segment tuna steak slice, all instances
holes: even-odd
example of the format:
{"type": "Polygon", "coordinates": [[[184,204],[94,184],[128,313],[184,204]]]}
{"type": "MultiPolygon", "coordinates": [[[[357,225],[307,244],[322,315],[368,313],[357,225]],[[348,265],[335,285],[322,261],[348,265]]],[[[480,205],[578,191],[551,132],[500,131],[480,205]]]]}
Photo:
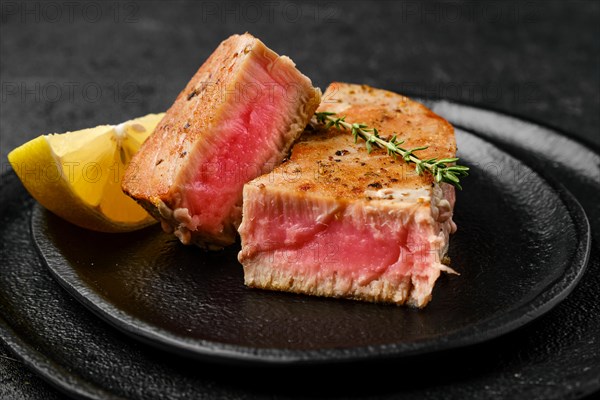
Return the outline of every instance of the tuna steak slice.
{"type": "Polygon", "coordinates": [[[232,36],[223,42],[199,69],[157,127],[132,160],[123,180],[123,190],[148,210],[161,224],[165,231],[174,233],[185,244],[193,243],[212,250],[234,243],[241,218],[242,190],[245,183],[269,171],[281,162],[312,116],[320,101],[320,91],[312,86],[310,79],[297,70],[294,63],[287,56],[279,56],[250,34],[232,36]]]}
{"type": "MultiPolygon", "coordinates": [[[[436,184],[430,174],[416,175],[414,167],[379,150],[367,153],[364,142],[355,143],[350,132],[309,126],[293,149],[291,158],[268,174],[255,179],[244,186],[243,220],[239,230],[242,242],[239,260],[243,265],[246,286],[316,295],[401,304],[423,307],[429,302],[435,282],[441,271],[455,272],[445,265],[450,233],[457,229],[452,220],[455,197],[454,187],[445,183],[436,184]]],[[[361,85],[334,83],[325,92],[319,111],[331,111],[347,117],[346,121],[365,123],[385,134],[397,133],[409,148],[427,145],[428,149],[416,154],[423,158],[440,158],[455,157],[456,145],[452,126],[424,106],[401,95],[361,85]]]]}

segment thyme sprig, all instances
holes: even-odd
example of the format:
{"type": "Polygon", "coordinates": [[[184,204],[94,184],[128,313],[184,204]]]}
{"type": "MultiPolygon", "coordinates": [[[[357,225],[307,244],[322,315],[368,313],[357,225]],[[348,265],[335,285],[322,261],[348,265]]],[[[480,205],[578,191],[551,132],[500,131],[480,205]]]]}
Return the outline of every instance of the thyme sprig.
{"type": "Polygon", "coordinates": [[[366,146],[368,153],[371,153],[374,147],[385,148],[388,154],[396,158],[399,156],[406,162],[415,164],[415,170],[417,174],[421,175],[426,171],[432,174],[436,182],[445,182],[454,185],[457,189],[462,189],[460,182],[460,177],[464,176],[468,176],[468,167],[455,164],[460,159],[455,157],[438,159],[437,158],[421,159],[414,152],[427,149],[429,146],[422,146],[409,149],[401,147],[404,141],[398,139],[395,133],[391,139],[387,140],[382,137],[376,128],[369,128],[366,124],[358,123],[351,123],[346,121],[346,116],[342,117],[337,117],[335,112],[324,112],[316,112],[315,116],[318,123],[325,125],[326,128],[334,127],[340,130],[350,130],[356,144],[359,137],[365,141],[366,146]]]}

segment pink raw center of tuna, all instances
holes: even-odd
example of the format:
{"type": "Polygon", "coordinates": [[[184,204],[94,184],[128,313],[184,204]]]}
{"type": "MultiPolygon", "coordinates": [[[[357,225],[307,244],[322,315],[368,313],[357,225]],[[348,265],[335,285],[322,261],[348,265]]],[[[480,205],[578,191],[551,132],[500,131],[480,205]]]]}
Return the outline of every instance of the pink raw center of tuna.
{"type": "MultiPolygon", "coordinates": [[[[199,215],[203,230],[216,234],[223,230],[222,221],[235,212],[235,205],[240,203],[243,184],[271,170],[275,166],[272,154],[280,154],[280,150],[283,146],[283,136],[288,130],[290,121],[285,120],[286,109],[295,108],[299,101],[298,87],[287,83],[295,81],[295,77],[288,73],[285,68],[274,68],[269,72],[269,60],[262,57],[260,62],[253,62],[250,68],[246,70],[247,79],[237,85],[235,90],[225,94],[224,98],[232,105],[220,125],[218,138],[203,157],[191,186],[186,188],[187,197],[184,199],[182,207],[187,208],[192,216],[199,215]]],[[[235,219],[239,219],[239,215],[233,215],[235,219]]]]}
{"type": "Polygon", "coordinates": [[[408,275],[427,275],[427,271],[433,263],[439,263],[439,249],[433,248],[428,240],[431,230],[431,226],[418,224],[413,221],[406,226],[400,226],[396,224],[372,226],[363,225],[359,226],[350,218],[333,219],[325,224],[315,223],[314,217],[297,213],[290,213],[289,209],[282,215],[281,210],[265,210],[267,214],[261,216],[255,215],[252,233],[247,244],[248,248],[262,253],[263,262],[269,263],[279,269],[287,269],[297,276],[315,276],[326,277],[335,275],[357,281],[361,285],[367,285],[372,281],[384,277],[387,281],[399,283],[408,275]]]}

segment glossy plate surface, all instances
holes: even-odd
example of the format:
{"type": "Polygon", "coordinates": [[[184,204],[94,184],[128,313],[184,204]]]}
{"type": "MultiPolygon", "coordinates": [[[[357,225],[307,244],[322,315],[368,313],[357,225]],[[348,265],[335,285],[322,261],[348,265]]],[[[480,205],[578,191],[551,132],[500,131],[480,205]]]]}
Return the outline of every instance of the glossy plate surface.
{"type": "Polygon", "coordinates": [[[235,258],[240,248],[234,247],[215,253],[181,245],[174,237],[162,233],[157,227],[132,234],[101,234],[77,228],[36,206],[32,216],[32,233],[40,253],[61,285],[93,311],[116,327],[151,344],[189,356],[239,362],[305,363],[357,360],[419,354],[482,342],[510,331],[540,316],[568,294],[585,270],[590,242],[589,227],[583,211],[569,194],[553,187],[520,162],[481,139],[459,129],[456,135],[463,162],[472,167],[472,175],[465,180],[465,188],[458,196],[455,218],[459,231],[452,237],[450,254],[453,266],[461,276],[442,276],[434,290],[433,300],[424,310],[264,291],[244,288],[242,268],[235,258]]]}
{"type": "Polygon", "coordinates": [[[320,398],[421,399],[473,398],[550,399],[578,398],[600,389],[600,351],[598,345],[600,326],[600,235],[600,154],[551,129],[500,113],[443,101],[432,101],[427,104],[453,123],[495,143],[538,171],[558,180],[572,192],[585,209],[592,227],[593,241],[587,271],[570,295],[542,317],[513,332],[481,344],[412,357],[377,359],[370,363],[335,365],[335,375],[330,365],[316,365],[294,368],[250,368],[199,361],[181,357],[149,347],[111,327],[91,313],[56,283],[38,255],[30,234],[30,215],[34,203],[12,172],[0,176],[0,266],[0,340],[12,351],[12,355],[49,382],[71,396],[79,398],[112,399],[216,398],[223,399],[273,398],[288,399],[320,398]],[[560,154],[553,154],[558,145],[561,149],[560,154]]]}

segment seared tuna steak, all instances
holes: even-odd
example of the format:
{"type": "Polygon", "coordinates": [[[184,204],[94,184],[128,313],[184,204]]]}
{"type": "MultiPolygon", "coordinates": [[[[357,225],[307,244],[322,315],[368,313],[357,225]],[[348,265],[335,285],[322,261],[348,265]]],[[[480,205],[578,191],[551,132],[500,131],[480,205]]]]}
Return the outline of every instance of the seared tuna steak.
{"type": "Polygon", "coordinates": [[[312,116],[320,101],[320,90],[313,88],[310,80],[296,69],[294,64],[287,56],[279,56],[250,34],[232,36],[223,42],[200,68],[176,100],[156,129],[132,160],[123,180],[123,190],[142,205],[156,218],[160,220],[165,231],[174,233],[185,244],[193,243],[212,249],[232,244],[235,240],[237,228],[241,220],[242,190],[245,183],[256,177],[269,171],[281,162],[312,116]]]}
{"type": "MultiPolygon", "coordinates": [[[[245,283],[251,287],[379,302],[385,302],[423,307],[429,302],[435,282],[441,271],[454,272],[445,265],[449,236],[456,228],[452,220],[455,193],[452,185],[435,183],[430,174],[416,175],[414,166],[392,157],[383,150],[375,150],[369,155],[363,142],[355,143],[350,132],[316,126],[306,130],[293,149],[290,159],[272,171],[246,184],[244,188],[243,220],[239,230],[242,242],[239,258],[244,267],[245,283]]],[[[319,111],[335,112],[350,122],[364,123],[379,130],[382,135],[397,133],[407,147],[430,146],[417,154],[423,159],[455,157],[456,145],[452,126],[424,106],[401,95],[360,85],[334,83],[325,92],[319,111]]]]}

